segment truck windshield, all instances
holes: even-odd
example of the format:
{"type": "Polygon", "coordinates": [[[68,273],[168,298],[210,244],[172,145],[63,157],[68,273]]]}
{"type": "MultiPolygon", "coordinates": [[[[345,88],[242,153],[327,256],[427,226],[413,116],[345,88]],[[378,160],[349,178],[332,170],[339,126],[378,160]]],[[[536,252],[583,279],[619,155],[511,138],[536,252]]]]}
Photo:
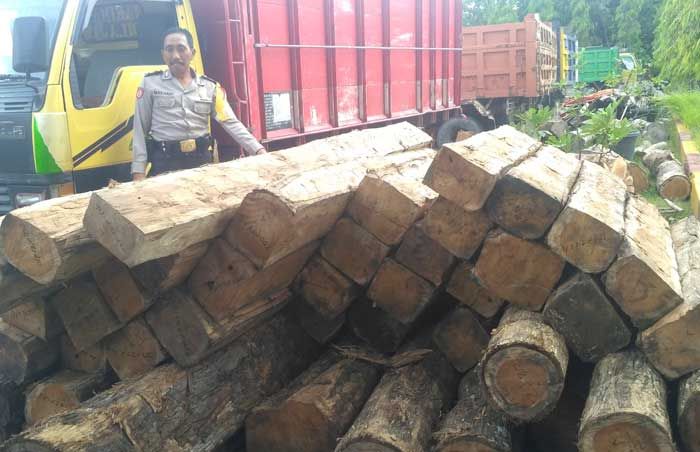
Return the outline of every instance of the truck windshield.
{"type": "MultiPolygon", "coordinates": [[[[53,45],[58,24],[63,6],[65,0],[0,0],[0,81],[15,78],[24,78],[24,74],[19,74],[14,71],[12,67],[12,52],[13,48],[12,35],[12,29],[14,20],[20,17],[35,16],[39,16],[45,19],[49,41],[48,49],[53,49],[53,45]]],[[[45,73],[35,73],[31,75],[36,78],[45,79],[45,73]]]]}

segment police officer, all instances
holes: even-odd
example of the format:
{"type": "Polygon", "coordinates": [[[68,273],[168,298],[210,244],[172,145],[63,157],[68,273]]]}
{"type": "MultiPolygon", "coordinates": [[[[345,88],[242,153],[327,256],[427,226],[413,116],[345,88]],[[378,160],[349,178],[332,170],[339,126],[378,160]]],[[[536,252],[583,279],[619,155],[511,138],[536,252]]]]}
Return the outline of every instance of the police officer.
{"type": "Polygon", "coordinates": [[[132,175],[134,180],[144,180],[148,161],[151,165],[150,176],[165,172],[196,167],[212,161],[211,145],[212,141],[209,131],[209,118],[214,117],[241,147],[247,156],[266,152],[263,147],[236,117],[226,99],[224,91],[217,82],[203,75],[196,74],[189,64],[196,52],[191,34],[187,29],[171,28],[164,34],[162,56],[169,69],[147,74],[137,91],[134,122],[132,175]]]}

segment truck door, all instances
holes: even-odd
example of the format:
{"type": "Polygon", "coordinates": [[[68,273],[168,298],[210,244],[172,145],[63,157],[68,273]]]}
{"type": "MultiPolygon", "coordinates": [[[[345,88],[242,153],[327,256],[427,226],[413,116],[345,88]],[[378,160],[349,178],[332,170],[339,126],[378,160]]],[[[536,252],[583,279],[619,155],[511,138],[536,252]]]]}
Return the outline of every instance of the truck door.
{"type": "Polygon", "coordinates": [[[68,127],[70,137],[76,190],[80,192],[105,186],[109,179],[130,180],[131,140],[136,91],[145,73],[164,68],[160,52],[162,36],[167,29],[178,24],[176,0],[153,0],[147,1],[125,0],[87,0],[81,7],[71,43],[63,76],[68,127]]]}

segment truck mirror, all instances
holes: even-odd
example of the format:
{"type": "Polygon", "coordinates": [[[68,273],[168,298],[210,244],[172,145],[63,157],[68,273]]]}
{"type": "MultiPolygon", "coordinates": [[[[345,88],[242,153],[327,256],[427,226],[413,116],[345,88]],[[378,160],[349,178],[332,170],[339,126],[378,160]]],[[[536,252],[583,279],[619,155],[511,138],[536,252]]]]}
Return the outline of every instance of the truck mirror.
{"type": "Polygon", "coordinates": [[[12,36],[13,42],[13,69],[19,73],[24,73],[28,75],[32,73],[46,71],[48,68],[48,61],[47,36],[46,23],[44,17],[20,17],[14,20],[12,36]]]}

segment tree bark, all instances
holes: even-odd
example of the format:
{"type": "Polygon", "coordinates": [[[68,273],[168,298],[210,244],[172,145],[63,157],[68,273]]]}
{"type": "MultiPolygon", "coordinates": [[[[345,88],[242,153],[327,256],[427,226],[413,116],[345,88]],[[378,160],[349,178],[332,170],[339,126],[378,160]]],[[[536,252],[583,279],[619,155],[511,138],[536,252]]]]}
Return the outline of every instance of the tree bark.
{"type": "Polygon", "coordinates": [[[646,153],[643,159],[643,163],[649,170],[652,174],[656,175],[658,170],[659,166],[665,162],[673,160],[673,156],[670,150],[666,149],[657,149],[646,153]]]}
{"type": "Polygon", "coordinates": [[[482,208],[497,182],[511,167],[515,166],[536,152],[541,147],[537,141],[509,126],[503,126],[495,130],[478,134],[462,142],[446,144],[438,153],[423,182],[445,198],[456,204],[465,210],[474,211],[482,208]]]}
{"type": "Polygon", "coordinates": [[[433,341],[450,362],[454,368],[463,373],[475,366],[480,360],[489,342],[489,335],[469,308],[463,307],[458,307],[437,325],[433,334],[433,341]]]}
{"type": "Polygon", "coordinates": [[[19,305],[2,315],[2,320],[11,325],[29,334],[37,337],[45,341],[53,338],[63,333],[64,329],[60,319],[50,304],[45,301],[42,297],[36,296],[31,296],[24,299],[22,304],[19,305]]]}
{"type": "Polygon", "coordinates": [[[700,368],[700,346],[696,339],[700,333],[700,293],[697,289],[700,285],[700,230],[700,226],[697,219],[691,216],[671,226],[671,231],[684,298],[683,302],[673,310],[639,335],[638,346],[647,356],[652,365],[667,378],[674,379],[700,368]]]}
{"type": "Polygon", "coordinates": [[[91,195],[87,193],[48,200],[34,205],[13,211],[6,216],[0,227],[5,254],[9,263],[40,284],[48,284],[68,279],[88,271],[108,257],[108,253],[88,235],[83,226],[83,217],[91,195]]]}
{"type": "Polygon", "coordinates": [[[339,317],[361,293],[360,287],[333,267],[321,255],[316,255],[309,262],[299,276],[296,282],[297,292],[304,298],[305,302],[322,316],[329,319],[339,317]]]}
{"type": "Polygon", "coordinates": [[[11,381],[20,386],[35,380],[51,370],[57,362],[59,357],[58,344],[54,341],[46,342],[9,325],[1,320],[0,323],[0,370],[0,374],[6,379],[11,381]]]}
{"type": "Polygon", "coordinates": [[[242,307],[221,321],[215,321],[188,295],[177,289],[173,289],[162,297],[146,314],[145,318],[158,340],[179,365],[186,367],[192,366],[219,349],[227,345],[244,333],[281,310],[288,303],[289,295],[286,291],[278,295],[260,299],[242,307]]]}
{"type": "Polygon", "coordinates": [[[566,204],[571,189],[578,176],[581,162],[573,156],[551,147],[545,147],[534,156],[526,160],[519,165],[510,169],[496,185],[488,200],[486,208],[490,218],[502,228],[510,233],[525,239],[538,239],[545,234],[566,204]]]}
{"type": "Polygon", "coordinates": [[[194,244],[220,236],[247,194],[255,189],[268,187],[293,176],[324,167],[428,146],[432,140],[428,135],[408,123],[400,123],[381,128],[358,131],[314,141],[297,147],[264,155],[183,171],[133,184],[122,184],[118,187],[93,194],[85,216],[85,228],[116,257],[130,267],[152,260],[175,254],[194,244]]]}
{"type": "Polygon", "coordinates": [[[384,353],[392,353],[397,350],[408,333],[411,327],[396,320],[381,308],[373,304],[372,301],[365,298],[361,298],[353,303],[348,312],[348,321],[355,335],[370,345],[377,350],[384,353]]]}
{"type": "Polygon", "coordinates": [[[492,337],[481,363],[482,367],[482,376],[490,403],[495,408],[517,422],[531,422],[542,418],[553,410],[562,392],[568,364],[568,354],[564,339],[555,331],[543,322],[542,314],[520,310],[512,307],[507,310],[492,337]]]}
{"type": "Polygon", "coordinates": [[[608,355],[597,364],[591,384],[591,388],[581,420],[579,438],[579,450],[583,452],[624,450],[621,445],[628,450],[643,452],[675,452],[666,406],[666,387],[664,381],[653,369],[640,352],[632,350],[608,355]]]}
{"type": "Polygon", "coordinates": [[[52,290],[52,287],[40,284],[23,274],[8,263],[5,265],[0,265],[0,313],[3,313],[23,303],[25,298],[36,296],[43,296],[52,290]]]}
{"type": "Polygon", "coordinates": [[[423,173],[381,176],[376,174],[368,174],[362,181],[348,206],[347,213],[355,222],[376,237],[386,245],[391,246],[398,244],[405,233],[417,220],[423,216],[430,205],[437,198],[437,194],[422,183],[422,178],[426,175],[424,170],[423,173]]]}
{"type": "Polygon", "coordinates": [[[423,231],[431,238],[440,244],[457,258],[470,259],[481,245],[487,234],[493,225],[485,212],[481,210],[470,212],[466,211],[442,197],[439,197],[430,208],[421,224],[423,231]]]}
{"type": "Polygon", "coordinates": [[[24,416],[25,396],[21,387],[5,379],[0,379],[0,443],[8,440],[11,436],[20,432],[24,422],[24,416]]]}
{"type": "Polygon", "coordinates": [[[249,412],[266,397],[280,389],[311,362],[318,350],[310,339],[285,315],[281,315],[259,326],[198,365],[186,371],[174,364],[161,366],[135,380],[119,385],[91,399],[76,410],[55,416],[22,433],[3,445],[1,450],[9,452],[24,451],[41,452],[58,450],[69,452],[90,450],[111,451],[155,451],[198,452],[213,451],[240,428],[249,412]]]}
{"type": "Polygon", "coordinates": [[[631,197],[627,203],[625,220],[626,224],[624,239],[616,260],[607,271],[604,280],[607,291],[637,327],[643,329],[648,327],[683,301],[683,297],[670,230],[667,222],[653,205],[640,198],[631,197]]]}
{"type": "Polygon", "coordinates": [[[328,318],[319,313],[314,307],[308,304],[306,300],[301,297],[297,296],[293,301],[297,320],[300,324],[306,333],[316,340],[319,344],[324,344],[330,341],[341,329],[345,323],[346,319],[346,315],[345,311],[335,317],[328,318]]]}
{"type": "Polygon", "coordinates": [[[511,428],[506,418],[488,405],[482,385],[479,379],[479,369],[474,369],[465,375],[460,384],[460,398],[455,407],[450,411],[442,422],[439,430],[433,434],[435,445],[432,450],[436,452],[512,452],[511,428]]]}
{"type": "Polygon", "coordinates": [[[633,162],[627,162],[628,170],[633,179],[633,182],[636,194],[640,194],[647,190],[649,186],[649,175],[647,171],[638,164],[633,162]]]}
{"type": "Polygon", "coordinates": [[[389,251],[389,248],[365,230],[348,218],[341,218],[330,233],[326,236],[321,247],[321,255],[333,266],[361,286],[367,285],[379,268],[389,251]]]}
{"type": "Polygon", "coordinates": [[[152,369],[164,361],[168,356],[144,320],[140,316],[121,329],[104,340],[104,349],[109,364],[122,381],[142,374],[152,369]]]}
{"type": "Polygon", "coordinates": [[[25,410],[25,418],[28,426],[32,426],[41,421],[60,412],[69,411],[79,407],[80,403],[92,397],[96,394],[108,388],[112,382],[106,373],[85,373],[68,370],[64,370],[31,386],[27,391],[25,410]]]}
{"type": "Polygon", "coordinates": [[[151,261],[141,264],[131,269],[132,276],[140,283],[142,289],[148,293],[149,297],[154,298],[163,293],[182,284],[192,272],[199,261],[207,251],[210,242],[201,242],[184,249],[176,254],[151,261]]]}
{"type": "Polygon", "coordinates": [[[82,351],[94,346],[103,338],[116,331],[122,326],[101,295],[96,285],[91,282],[76,280],[67,287],[56,294],[51,300],[54,308],[60,317],[67,332],[77,350],[82,351]]]}
{"type": "Polygon", "coordinates": [[[246,422],[247,448],[248,452],[326,452],[334,449],[338,438],[346,432],[370,395],[378,380],[380,375],[377,365],[351,359],[345,359],[332,366],[278,404],[254,410],[246,422]]]}
{"type": "Polygon", "coordinates": [[[626,187],[623,182],[607,171],[592,163],[584,161],[577,181],[574,185],[568,203],[552,226],[546,240],[551,249],[572,264],[587,273],[598,273],[607,269],[614,259],[623,238],[624,216],[626,193],[626,187]]]}
{"type": "Polygon", "coordinates": [[[103,344],[101,343],[82,351],[77,351],[67,334],[60,336],[60,347],[61,367],[65,369],[69,369],[89,373],[105,372],[107,368],[107,359],[103,344]]]}
{"type": "Polygon", "coordinates": [[[690,195],[691,189],[691,185],[683,167],[677,160],[670,160],[659,165],[656,175],[657,189],[658,193],[663,197],[669,199],[685,199],[690,195]]]}
{"type": "Polygon", "coordinates": [[[458,300],[461,304],[470,308],[485,318],[489,319],[495,316],[499,311],[504,302],[502,299],[492,296],[478,281],[473,273],[474,265],[467,261],[461,261],[454,271],[450,280],[446,288],[447,292],[458,300]]]}
{"type": "Polygon", "coordinates": [[[441,413],[448,405],[454,395],[457,378],[455,371],[439,353],[435,352],[420,362],[389,371],[384,375],[350,429],[335,449],[336,452],[421,452],[428,449],[431,433],[437,422],[441,413]]]}
{"type": "Polygon", "coordinates": [[[561,277],[565,264],[564,260],[542,245],[519,238],[500,230],[496,230],[489,233],[473,271],[477,278],[490,293],[522,308],[535,311],[539,311],[552,290],[561,277]]]}
{"type": "Polygon", "coordinates": [[[232,249],[224,239],[216,239],[195,269],[188,282],[191,293],[206,311],[217,321],[222,321],[246,306],[290,286],[318,246],[318,242],[313,242],[263,270],[257,270],[253,264],[239,252],[232,249]]]}
{"type": "Polygon", "coordinates": [[[453,255],[425,233],[420,224],[416,224],[407,232],[396,253],[395,257],[396,261],[425,279],[429,281],[436,286],[440,286],[454,268],[455,259],[453,255]]]}
{"type": "Polygon", "coordinates": [[[429,282],[414,273],[392,259],[387,259],[379,269],[367,292],[367,297],[377,305],[401,323],[410,324],[425,310],[432,301],[436,292],[435,287],[429,282]]]}
{"type": "Polygon", "coordinates": [[[700,451],[700,430],[697,425],[700,425],[700,372],[696,372],[683,379],[679,385],[678,404],[678,426],[681,441],[687,452],[696,452],[700,451]]]}
{"type": "Polygon", "coordinates": [[[568,345],[581,360],[587,362],[596,362],[606,355],[617,351],[628,345],[632,337],[632,333],[603,291],[591,276],[581,272],[577,272],[555,290],[549,298],[544,308],[544,320],[565,338],[568,345]]]}
{"type": "Polygon", "coordinates": [[[129,268],[122,263],[113,258],[107,260],[92,271],[93,277],[98,288],[105,301],[117,318],[119,322],[126,323],[133,319],[147,310],[152,303],[153,299],[145,295],[140,288],[131,274],[129,268]]]}

